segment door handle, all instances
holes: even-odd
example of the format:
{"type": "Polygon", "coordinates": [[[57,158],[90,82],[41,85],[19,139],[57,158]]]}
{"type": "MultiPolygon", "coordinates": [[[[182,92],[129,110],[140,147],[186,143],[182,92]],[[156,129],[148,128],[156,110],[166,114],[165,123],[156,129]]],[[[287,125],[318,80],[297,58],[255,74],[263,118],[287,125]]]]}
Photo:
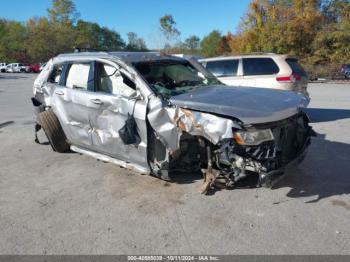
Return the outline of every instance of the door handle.
{"type": "Polygon", "coordinates": [[[59,95],[64,95],[64,92],[60,90],[59,91],[55,91],[56,94],[59,95]]]}
{"type": "Polygon", "coordinates": [[[100,105],[104,103],[99,99],[91,99],[90,101],[95,104],[96,104],[100,105]]]}

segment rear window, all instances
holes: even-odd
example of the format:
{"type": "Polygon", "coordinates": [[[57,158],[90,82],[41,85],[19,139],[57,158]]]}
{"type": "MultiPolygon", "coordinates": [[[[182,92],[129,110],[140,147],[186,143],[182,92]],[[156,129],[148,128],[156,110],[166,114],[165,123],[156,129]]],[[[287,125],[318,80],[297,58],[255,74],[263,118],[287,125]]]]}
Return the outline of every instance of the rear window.
{"type": "Polygon", "coordinates": [[[297,74],[297,75],[306,77],[307,75],[307,74],[301,65],[299,64],[297,59],[287,58],[289,59],[286,59],[287,64],[291,67],[292,71],[297,74]]]}
{"type": "Polygon", "coordinates": [[[273,75],[278,73],[279,69],[275,62],[270,58],[244,58],[243,61],[243,67],[244,75],[248,76],[255,75],[273,75]]]}
{"type": "Polygon", "coordinates": [[[238,65],[238,60],[223,60],[221,61],[208,61],[206,65],[206,68],[214,75],[218,77],[227,76],[235,76],[237,75],[238,65]]]}

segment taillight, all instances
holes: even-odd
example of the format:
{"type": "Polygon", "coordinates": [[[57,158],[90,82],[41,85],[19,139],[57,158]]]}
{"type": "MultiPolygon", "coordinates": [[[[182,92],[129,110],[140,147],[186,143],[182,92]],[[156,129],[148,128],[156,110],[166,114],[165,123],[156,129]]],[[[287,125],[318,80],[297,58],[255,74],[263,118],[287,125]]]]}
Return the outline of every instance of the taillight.
{"type": "Polygon", "coordinates": [[[292,74],[298,82],[299,81],[301,80],[301,75],[300,77],[297,73],[293,72],[292,74]]]}
{"type": "Polygon", "coordinates": [[[300,81],[301,79],[301,77],[297,74],[294,72],[289,76],[278,77],[275,79],[279,82],[288,83],[295,83],[296,81],[300,81]]]}

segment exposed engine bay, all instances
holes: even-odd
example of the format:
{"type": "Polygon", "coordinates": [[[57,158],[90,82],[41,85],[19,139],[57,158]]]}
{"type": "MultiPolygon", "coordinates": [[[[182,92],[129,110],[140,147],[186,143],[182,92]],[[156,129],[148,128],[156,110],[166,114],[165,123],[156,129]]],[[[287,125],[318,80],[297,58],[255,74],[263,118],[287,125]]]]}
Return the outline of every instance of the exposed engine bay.
{"type": "MultiPolygon", "coordinates": [[[[250,131],[259,130],[271,130],[273,139],[268,141],[264,141],[256,145],[244,145],[235,135],[231,138],[226,138],[220,141],[215,145],[202,137],[191,135],[185,132],[181,135],[179,149],[166,156],[164,146],[162,156],[165,157],[161,163],[152,161],[153,167],[157,166],[158,174],[165,179],[172,179],[162,175],[177,172],[194,172],[199,171],[203,173],[204,183],[200,190],[203,194],[209,190],[218,187],[234,187],[237,182],[249,176],[257,176],[257,186],[262,186],[271,187],[278,177],[283,175],[286,167],[294,161],[301,162],[306,153],[306,149],[310,143],[310,138],[314,133],[308,124],[309,120],[307,116],[303,111],[289,118],[281,121],[251,126],[253,125],[246,126],[245,129],[250,131]]],[[[161,142],[154,137],[157,147],[153,150],[162,151],[161,142]]]]}

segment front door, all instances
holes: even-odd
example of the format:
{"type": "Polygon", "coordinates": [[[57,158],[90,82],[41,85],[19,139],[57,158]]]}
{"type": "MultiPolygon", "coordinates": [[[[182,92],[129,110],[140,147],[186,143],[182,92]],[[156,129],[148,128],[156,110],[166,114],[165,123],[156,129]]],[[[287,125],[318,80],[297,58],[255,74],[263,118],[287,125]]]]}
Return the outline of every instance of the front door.
{"type": "Polygon", "coordinates": [[[94,151],[102,153],[127,162],[135,163],[148,168],[147,155],[147,135],[146,116],[147,104],[145,100],[137,96],[136,86],[129,73],[117,65],[98,62],[94,63],[95,87],[95,92],[90,98],[96,105],[89,118],[92,128],[91,137],[92,135],[92,146],[94,151]],[[135,118],[137,125],[138,133],[141,139],[140,143],[136,145],[134,144],[128,145],[124,144],[118,132],[124,125],[130,114],[135,118]]]}

